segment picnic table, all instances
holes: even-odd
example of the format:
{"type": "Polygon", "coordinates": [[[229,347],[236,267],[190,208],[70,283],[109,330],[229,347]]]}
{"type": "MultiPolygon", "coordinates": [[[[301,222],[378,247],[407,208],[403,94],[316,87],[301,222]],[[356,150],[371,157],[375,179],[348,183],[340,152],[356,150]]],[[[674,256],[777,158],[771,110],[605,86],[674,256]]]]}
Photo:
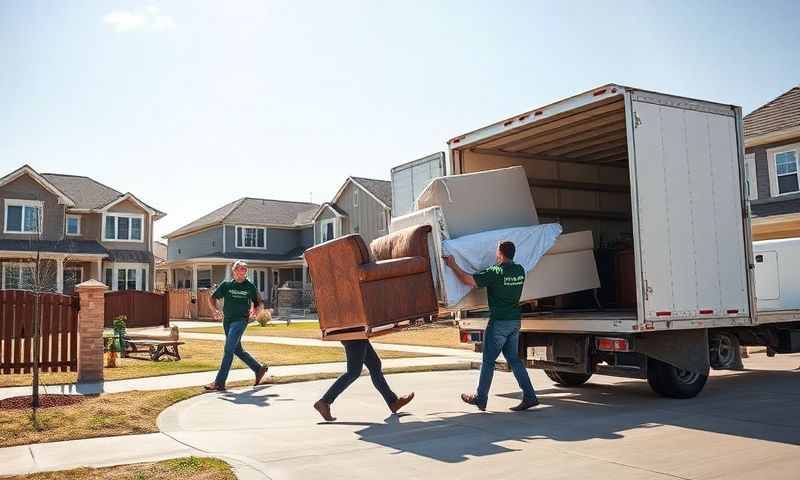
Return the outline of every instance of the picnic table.
{"type": "Polygon", "coordinates": [[[181,359],[179,351],[179,346],[184,344],[185,342],[174,340],[130,339],[125,337],[125,357],[132,353],[140,353],[146,351],[149,355],[151,360],[157,361],[163,356],[167,356],[172,357],[177,360],[181,359]]]}

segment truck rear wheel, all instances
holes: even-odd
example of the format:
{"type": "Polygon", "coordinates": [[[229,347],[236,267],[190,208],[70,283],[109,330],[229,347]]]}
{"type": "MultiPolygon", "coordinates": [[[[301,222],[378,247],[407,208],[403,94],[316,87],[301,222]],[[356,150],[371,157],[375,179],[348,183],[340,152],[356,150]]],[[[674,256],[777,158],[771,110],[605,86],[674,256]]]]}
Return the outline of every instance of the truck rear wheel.
{"type": "Polygon", "coordinates": [[[711,334],[710,341],[710,362],[713,369],[730,369],[739,370],[743,369],[740,351],[740,344],[737,336],[729,332],[716,332],[711,334]]]}
{"type": "Polygon", "coordinates": [[[592,374],[586,374],[566,372],[561,372],[553,370],[544,370],[544,373],[557,384],[564,386],[579,386],[587,382],[591,378],[592,374]]]}
{"type": "Polygon", "coordinates": [[[649,384],[653,390],[660,395],[667,397],[683,399],[692,398],[698,395],[704,387],[708,378],[708,375],[681,369],[656,359],[650,358],[648,361],[648,370],[647,375],[649,384]]]}

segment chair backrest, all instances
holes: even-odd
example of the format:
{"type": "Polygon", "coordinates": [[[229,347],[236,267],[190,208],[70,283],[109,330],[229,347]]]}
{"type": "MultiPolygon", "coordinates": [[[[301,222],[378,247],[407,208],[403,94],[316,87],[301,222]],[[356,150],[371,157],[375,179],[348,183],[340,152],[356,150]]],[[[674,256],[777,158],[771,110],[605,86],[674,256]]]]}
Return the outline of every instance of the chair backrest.
{"type": "Polygon", "coordinates": [[[413,257],[417,256],[429,259],[429,254],[427,236],[432,230],[431,225],[418,225],[399,230],[374,240],[370,245],[374,257],[378,260],[385,260],[404,257],[413,257]]]}

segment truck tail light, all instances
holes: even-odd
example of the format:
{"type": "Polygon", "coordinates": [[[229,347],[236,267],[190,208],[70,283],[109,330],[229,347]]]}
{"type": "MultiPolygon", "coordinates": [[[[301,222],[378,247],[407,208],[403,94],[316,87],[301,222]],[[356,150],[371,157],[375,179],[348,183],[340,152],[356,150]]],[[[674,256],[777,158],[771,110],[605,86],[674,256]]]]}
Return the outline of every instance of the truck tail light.
{"type": "Polygon", "coordinates": [[[714,313],[714,310],[710,309],[704,309],[699,311],[699,314],[704,315],[710,315],[714,313]]]}
{"type": "Polygon", "coordinates": [[[460,333],[460,339],[461,343],[477,343],[482,341],[482,333],[478,331],[472,331],[461,330],[460,333]]]}
{"type": "Polygon", "coordinates": [[[630,352],[630,346],[628,340],[623,338],[603,337],[597,337],[595,340],[596,349],[600,351],[619,352],[630,352]]]}
{"type": "Polygon", "coordinates": [[[605,92],[606,94],[606,89],[601,89],[594,92],[593,91],[593,96],[599,96],[604,94],[605,92]]]}
{"type": "Polygon", "coordinates": [[[657,311],[656,314],[657,317],[671,316],[672,315],[671,311],[657,311]]]}
{"type": "Polygon", "coordinates": [[[738,314],[739,312],[739,310],[737,309],[728,309],[727,312],[727,314],[738,314]]]}

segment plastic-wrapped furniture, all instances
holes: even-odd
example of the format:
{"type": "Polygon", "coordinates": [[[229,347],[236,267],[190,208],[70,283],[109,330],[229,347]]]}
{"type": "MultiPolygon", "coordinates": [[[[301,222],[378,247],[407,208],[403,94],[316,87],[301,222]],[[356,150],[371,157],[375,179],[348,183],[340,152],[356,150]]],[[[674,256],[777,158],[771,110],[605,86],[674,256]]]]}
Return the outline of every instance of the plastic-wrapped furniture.
{"type": "MultiPolygon", "coordinates": [[[[416,225],[430,225],[433,230],[429,244],[433,252],[432,267],[438,299],[443,309],[452,310],[482,308],[487,304],[485,289],[475,289],[458,302],[453,302],[444,289],[442,279],[446,267],[441,259],[442,243],[446,240],[486,231],[539,224],[526,172],[520,166],[468,174],[441,177],[433,180],[419,196],[416,202],[417,211],[391,219],[390,232],[416,225]]],[[[553,246],[526,277],[521,300],[526,301],[596,288],[600,286],[594,254],[594,244],[591,230],[561,234],[553,246]]]]}
{"type": "Polygon", "coordinates": [[[412,320],[433,315],[438,309],[431,273],[431,266],[427,238],[431,230],[430,226],[421,225],[391,233],[374,241],[372,245],[372,255],[360,235],[347,235],[306,250],[305,257],[310,271],[323,340],[363,339],[390,332],[407,324],[412,320]]]}

